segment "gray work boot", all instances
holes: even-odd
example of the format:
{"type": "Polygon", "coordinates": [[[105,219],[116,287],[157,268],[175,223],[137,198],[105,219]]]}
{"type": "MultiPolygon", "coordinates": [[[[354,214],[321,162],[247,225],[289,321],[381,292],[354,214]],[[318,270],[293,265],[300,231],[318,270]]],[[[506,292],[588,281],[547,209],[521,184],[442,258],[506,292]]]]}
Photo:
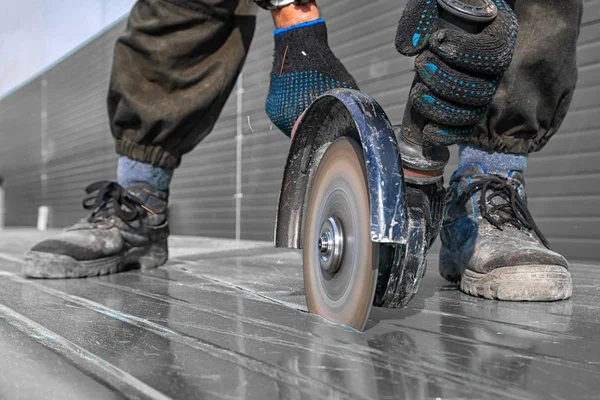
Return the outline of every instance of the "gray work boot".
{"type": "Polygon", "coordinates": [[[452,176],[447,193],[445,214],[440,236],[442,241],[439,267],[441,276],[452,282],[461,282],[461,290],[466,293],[491,299],[521,301],[548,301],[566,299],[572,295],[572,283],[567,261],[563,256],[548,249],[548,243],[539,230],[528,210],[526,196],[524,192],[524,178],[520,172],[512,172],[507,176],[488,174],[480,164],[473,163],[462,167],[452,176]]]}
{"type": "Polygon", "coordinates": [[[168,257],[167,239],[169,232],[166,213],[168,194],[143,183],[137,183],[125,189],[115,182],[101,181],[88,186],[85,191],[89,194],[98,192],[83,201],[84,208],[91,210],[91,215],[70,227],[56,237],[38,243],[26,255],[26,263],[23,271],[26,276],[38,278],[70,278],[102,275],[119,272],[132,268],[155,268],[165,263],[168,257]]]}

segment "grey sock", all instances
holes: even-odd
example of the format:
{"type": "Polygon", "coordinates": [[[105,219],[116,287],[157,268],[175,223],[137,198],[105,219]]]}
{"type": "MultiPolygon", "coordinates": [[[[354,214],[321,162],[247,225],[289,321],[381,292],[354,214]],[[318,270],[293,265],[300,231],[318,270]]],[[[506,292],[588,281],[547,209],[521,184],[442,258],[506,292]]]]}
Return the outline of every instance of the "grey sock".
{"type": "Polygon", "coordinates": [[[459,148],[459,168],[470,163],[477,163],[481,165],[486,169],[488,173],[507,175],[512,171],[524,171],[527,165],[527,154],[512,154],[496,152],[491,152],[481,148],[471,145],[461,145],[459,148]]]}
{"type": "Polygon", "coordinates": [[[124,156],[120,156],[118,162],[117,177],[117,181],[122,187],[127,187],[135,183],[142,182],[149,184],[161,191],[168,191],[173,172],[172,170],[137,161],[124,156]]]}

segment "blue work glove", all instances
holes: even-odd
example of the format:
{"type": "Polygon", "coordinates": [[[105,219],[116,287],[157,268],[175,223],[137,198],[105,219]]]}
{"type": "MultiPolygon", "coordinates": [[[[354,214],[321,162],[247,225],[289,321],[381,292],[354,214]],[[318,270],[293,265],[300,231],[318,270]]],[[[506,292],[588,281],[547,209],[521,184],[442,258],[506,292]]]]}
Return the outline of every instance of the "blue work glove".
{"type": "Polygon", "coordinates": [[[421,81],[414,86],[410,94],[413,106],[429,121],[423,132],[427,140],[436,144],[452,144],[466,141],[475,128],[478,122],[482,120],[491,104],[503,74],[509,66],[514,52],[518,31],[518,25],[516,17],[504,0],[493,0],[499,10],[496,19],[480,33],[472,34],[462,30],[442,28],[440,23],[437,0],[409,0],[399,23],[396,38],[396,48],[402,54],[408,56],[417,56],[415,60],[415,69],[421,81]]]}
{"type": "Polygon", "coordinates": [[[275,48],[268,95],[266,101],[266,112],[272,122],[285,134],[289,137],[297,120],[305,109],[319,96],[329,90],[336,88],[359,89],[354,79],[333,53],[328,44],[327,30],[324,20],[318,19],[289,27],[275,30],[275,48]]]}

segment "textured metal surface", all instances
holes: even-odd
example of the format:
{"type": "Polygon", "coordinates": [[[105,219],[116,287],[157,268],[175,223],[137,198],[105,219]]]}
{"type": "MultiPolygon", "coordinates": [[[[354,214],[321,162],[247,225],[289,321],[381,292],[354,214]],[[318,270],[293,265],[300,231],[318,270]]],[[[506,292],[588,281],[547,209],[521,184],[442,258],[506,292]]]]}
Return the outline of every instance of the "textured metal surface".
{"type": "Polygon", "coordinates": [[[404,309],[374,309],[366,331],[362,334],[326,322],[304,312],[300,253],[274,249],[269,242],[230,242],[190,237],[171,238],[172,259],[166,267],[144,272],[131,272],[99,278],[61,281],[25,280],[19,276],[23,251],[44,235],[31,230],[11,230],[0,232],[0,397],[12,399],[118,399],[122,398],[179,399],[230,399],[319,398],[396,399],[445,398],[548,399],[597,398],[600,388],[599,293],[600,265],[573,265],[574,293],[572,300],[553,303],[504,303],[466,296],[437,276],[434,256],[416,298],[404,309]]]}
{"type": "Polygon", "coordinates": [[[299,248],[303,237],[302,226],[306,213],[307,199],[316,170],[324,153],[332,142],[341,136],[348,136],[361,144],[364,155],[370,200],[370,230],[371,240],[380,243],[406,243],[405,235],[407,227],[404,181],[402,165],[394,132],[385,112],[374,99],[363,93],[349,89],[333,89],[315,100],[302,116],[292,134],[293,138],[281,185],[275,241],[277,247],[299,248]]]}
{"type": "MultiPolygon", "coordinates": [[[[600,105],[596,90],[600,84],[600,0],[586,0],[578,48],[579,81],[570,112],[558,133],[541,152],[530,156],[526,179],[531,212],[554,248],[572,260],[599,261],[600,238],[598,203],[600,199],[600,105]]],[[[52,226],[63,227],[81,216],[80,202],[84,187],[91,180],[113,178],[116,159],[111,145],[104,102],[112,44],[110,37],[115,38],[124,27],[122,21],[56,65],[48,74],[62,79],[55,84],[49,80],[47,103],[57,114],[47,114],[49,131],[56,139],[55,145],[71,149],[70,157],[58,150],[49,170],[52,183],[48,188],[52,226]],[[81,110],[85,118],[61,110],[61,105],[73,104],[73,99],[59,97],[70,92],[90,108],[81,110]],[[57,92],[60,85],[73,86],[57,92]],[[77,63],[68,61],[77,58],[77,63]]],[[[272,21],[268,13],[259,12],[257,31],[244,69],[239,126],[243,136],[242,145],[240,219],[241,237],[247,239],[273,240],[278,192],[290,141],[273,127],[264,112],[273,47],[272,21]]],[[[374,97],[394,123],[400,123],[414,72],[412,59],[397,54],[393,42],[398,20],[406,1],[380,1],[376,2],[323,0],[318,4],[328,24],[330,45],[359,83],[361,90],[374,97]]],[[[240,92],[234,92],[213,132],[202,145],[184,159],[182,167],[175,173],[172,189],[172,226],[173,232],[234,238],[236,229],[236,154],[238,122],[237,98],[240,92]]],[[[35,226],[37,207],[47,201],[41,200],[41,81],[37,78],[0,101],[0,174],[5,180],[7,208],[6,223],[11,226],[35,226]]],[[[445,173],[448,177],[456,163],[456,148],[451,148],[452,157],[445,173]]]]}

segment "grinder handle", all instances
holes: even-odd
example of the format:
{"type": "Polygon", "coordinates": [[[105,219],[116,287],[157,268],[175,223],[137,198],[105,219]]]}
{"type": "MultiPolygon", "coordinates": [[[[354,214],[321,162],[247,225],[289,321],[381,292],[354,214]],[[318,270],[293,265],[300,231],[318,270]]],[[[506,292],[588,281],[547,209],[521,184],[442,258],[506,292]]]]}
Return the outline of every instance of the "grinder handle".
{"type": "MultiPolygon", "coordinates": [[[[440,26],[443,28],[461,29],[470,33],[479,33],[494,20],[497,14],[497,9],[494,3],[490,0],[481,0],[482,5],[478,9],[486,11],[475,15],[466,11],[471,7],[459,0],[438,0],[440,26]]],[[[427,119],[414,109],[409,95],[405,109],[402,125],[402,129],[400,133],[403,137],[402,139],[419,146],[429,146],[424,137],[422,132],[427,123],[427,119]]],[[[421,80],[416,73],[410,90],[421,80]]]]}

